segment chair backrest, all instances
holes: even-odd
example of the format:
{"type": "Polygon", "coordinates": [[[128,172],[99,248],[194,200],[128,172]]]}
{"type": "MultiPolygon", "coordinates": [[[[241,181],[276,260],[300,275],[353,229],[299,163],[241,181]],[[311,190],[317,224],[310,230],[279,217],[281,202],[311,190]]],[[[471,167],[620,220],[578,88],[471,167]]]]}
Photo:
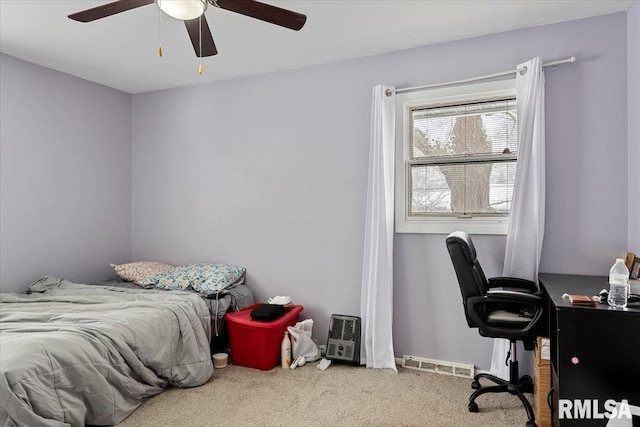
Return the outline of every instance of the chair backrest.
{"type": "Polygon", "coordinates": [[[457,231],[448,235],[446,239],[446,244],[455,270],[463,300],[467,322],[470,327],[477,327],[467,314],[467,300],[472,297],[485,295],[488,289],[488,283],[483,271],[477,259],[475,247],[470,237],[466,232],[461,231],[457,231]]]}

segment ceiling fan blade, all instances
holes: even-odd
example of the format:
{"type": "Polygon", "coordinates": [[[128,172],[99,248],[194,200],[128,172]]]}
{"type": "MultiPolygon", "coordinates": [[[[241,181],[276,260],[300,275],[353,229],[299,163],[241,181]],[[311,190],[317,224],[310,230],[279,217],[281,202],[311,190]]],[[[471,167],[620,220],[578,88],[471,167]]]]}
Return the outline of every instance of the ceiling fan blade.
{"type": "Polygon", "coordinates": [[[69,18],[80,22],[89,22],[116,14],[153,3],[154,3],[154,0],[119,0],[114,2],[106,4],[79,12],[68,15],[69,18]]]}
{"type": "Polygon", "coordinates": [[[196,18],[192,20],[185,20],[184,22],[195,52],[197,57],[204,57],[216,55],[218,53],[211,33],[206,18],[204,14],[200,18],[196,18]],[[202,25],[202,28],[200,32],[200,25],[202,25]],[[200,39],[201,41],[201,49],[200,46],[200,39]]]}
{"type": "Polygon", "coordinates": [[[218,0],[213,2],[213,5],[231,11],[284,27],[294,30],[300,30],[304,25],[306,21],[306,16],[302,14],[253,0],[218,0]]]}

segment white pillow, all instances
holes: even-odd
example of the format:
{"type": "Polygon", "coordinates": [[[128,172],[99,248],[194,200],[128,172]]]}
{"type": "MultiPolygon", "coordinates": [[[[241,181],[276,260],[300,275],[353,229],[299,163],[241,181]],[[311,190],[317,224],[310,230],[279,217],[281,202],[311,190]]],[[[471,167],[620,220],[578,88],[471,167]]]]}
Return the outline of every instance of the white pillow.
{"type": "Polygon", "coordinates": [[[175,269],[175,267],[161,262],[154,262],[146,261],[144,262],[135,262],[117,265],[115,264],[110,264],[114,269],[118,276],[125,280],[133,282],[141,286],[145,280],[155,275],[165,273],[175,269]]]}

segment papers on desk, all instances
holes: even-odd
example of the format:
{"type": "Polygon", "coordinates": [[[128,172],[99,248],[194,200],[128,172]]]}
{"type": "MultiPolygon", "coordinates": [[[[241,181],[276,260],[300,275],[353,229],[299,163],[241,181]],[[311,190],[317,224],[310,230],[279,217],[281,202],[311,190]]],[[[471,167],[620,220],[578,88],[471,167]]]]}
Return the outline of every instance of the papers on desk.
{"type": "Polygon", "coordinates": [[[548,338],[541,338],[540,343],[540,355],[542,360],[550,360],[550,339],[548,338]]]}

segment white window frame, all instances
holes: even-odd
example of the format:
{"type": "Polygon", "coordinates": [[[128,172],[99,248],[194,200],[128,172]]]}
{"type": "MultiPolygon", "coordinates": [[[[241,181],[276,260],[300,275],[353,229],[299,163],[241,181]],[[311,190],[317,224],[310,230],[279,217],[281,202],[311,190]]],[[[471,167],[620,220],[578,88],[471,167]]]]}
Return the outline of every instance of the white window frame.
{"type": "Polygon", "coordinates": [[[507,235],[509,216],[478,216],[466,218],[447,216],[408,216],[411,197],[408,193],[409,187],[411,156],[411,110],[420,107],[433,107],[452,104],[465,103],[494,98],[516,97],[515,79],[509,79],[500,81],[442,88],[427,89],[418,91],[396,94],[396,176],[395,229],[396,233],[420,233],[447,234],[457,230],[461,230],[475,234],[486,234],[507,235]]]}

